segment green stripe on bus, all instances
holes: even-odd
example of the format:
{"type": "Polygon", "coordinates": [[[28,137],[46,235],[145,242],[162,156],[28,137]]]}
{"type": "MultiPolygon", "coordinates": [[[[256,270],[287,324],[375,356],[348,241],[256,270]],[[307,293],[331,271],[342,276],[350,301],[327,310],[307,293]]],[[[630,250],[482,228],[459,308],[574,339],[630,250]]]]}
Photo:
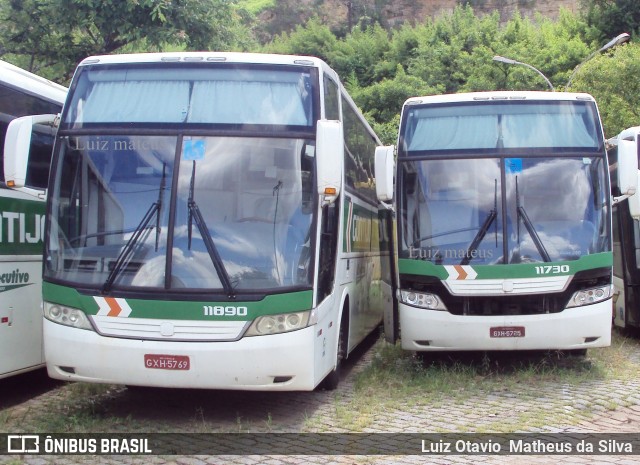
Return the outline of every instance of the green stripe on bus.
{"type": "MultiPolygon", "coordinates": [[[[573,275],[578,272],[591,269],[612,267],[613,261],[613,256],[611,252],[605,252],[584,256],[576,260],[544,263],[534,263],[503,265],[469,265],[477,274],[476,279],[500,279],[533,278],[545,276],[554,276],[573,275]],[[547,272],[548,266],[553,267],[547,272]],[[556,264],[558,268],[552,269],[556,264]]],[[[399,259],[399,274],[410,274],[436,277],[442,280],[446,280],[449,274],[443,265],[436,265],[428,261],[416,259],[399,259]]]]}
{"type": "MultiPolygon", "coordinates": [[[[270,295],[259,301],[232,301],[228,302],[134,299],[125,299],[132,311],[129,317],[159,319],[225,321],[241,320],[242,321],[254,319],[259,316],[272,314],[298,312],[311,309],[313,292],[310,290],[270,295]],[[218,316],[212,315],[212,308],[205,317],[209,307],[247,307],[247,316],[218,316]]],[[[55,303],[79,309],[90,315],[95,315],[99,308],[93,295],[82,295],[73,288],[45,282],[43,286],[43,299],[48,302],[55,303]]],[[[95,297],[103,297],[96,290],[95,297]]]]}

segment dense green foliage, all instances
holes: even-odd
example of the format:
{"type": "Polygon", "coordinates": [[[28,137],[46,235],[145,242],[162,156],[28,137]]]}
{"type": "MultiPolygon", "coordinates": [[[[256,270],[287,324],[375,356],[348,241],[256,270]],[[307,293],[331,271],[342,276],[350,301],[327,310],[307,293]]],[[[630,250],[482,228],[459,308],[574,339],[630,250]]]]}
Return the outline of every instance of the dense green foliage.
{"type": "Polygon", "coordinates": [[[600,38],[604,40],[608,37],[613,37],[621,32],[625,32],[636,35],[640,32],[640,3],[636,0],[583,0],[584,15],[588,23],[594,26],[601,34],[600,38]]]}
{"type": "Polygon", "coordinates": [[[128,49],[133,50],[158,51],[170,46],[179,46],[189,49],[226,48],[233,46],[237,32],[234,28],[234,10],[232,1],[226,0],[1,0],[0,5],[0,39],[3,58],[22,66],[34,72],[63,81],[69,78],[76,64],[86,56],[118,52],[128,49]]]}
{"type": "MultiPolygon", "coordinates": [[[[388,29],[382,27],[375,16],[362,10],[362,1],[349,2],[352,8],[348,23],[336,29],[317,17],[298,25],[300,9],[313,8],[315,4],[275,0],[0,0],[0,52],[2,58],[65,84],[79,60],[91,54],[167,50],[234,50],[313,55],[323,58],[339,73],[354,99],[363,110],[385,142],[394,142],[401,104],[410,96],[488,90],[549,90],[548,85],[540,75],[528,67],[495,62],[492,57],[499,55],[523,62],[541,71],[558,90],[563,90],[575,69],[612,37],[624,31],[636,33],[640,22],[640,7],[627,0],[585,0],[583,14],[577,15],[564,10],[556,21],[541,17],[531,20],[517,14],[504,24],[498,14],[477,16],[470,5],[417,24],[388,29]],[[268,7],[278,14],[286,32],[270,31],[269,41],[259,36],[269,30],[256,15],[268,7]],[[626,14],[622,30],[615,25],[621,11],[626,14]]],[[[640,47],[632,43],[595,56],[578,69],[569,90],[590,92],[598,99],[607,137],[613,136],[625,127],[639,124],[636,108],[640,107],[640,95],[632,78],[640,64],[640,47]]]]}
{"type": "MultiPolygon", "coordinates": [[[[541,71],[559,91],[563,89],[576,67],[609,40],[600,41],[600,33],[579,16],[564,11],[556,22],[539,16],[534,22],[517,15],[502,25],[498,14],[481,17],[476,16],[470,7],[462,8],[421,24],[388,31],[377,25],[363,29],[357,28],[343,38],[338,38],[328,27],[315,20],[277,37],[261,49],[268,52],[315,55],[324,59],[343,77],[350,93],[372,121],[375,129],[387,143],[393,143],[402,102],[410,96],[469,91],[500,90],[549,90],[547,83],[540,75],[525,66],[516,66],[495,62],[492,57],[500,55],[526,63],[541,71]]],[[[600,104],[607,136],[613,136],[625,127],[640,124],[627,113],[613,117],[617,110],[600,104]]],[[[603,69],[585,66],[574,77],[570,91],[596,92],[596,87],[582,76],[594,71],[593,82],[601,81],[603,69]]],[[[601,99],[611,101],[620,95],[613,84],[598,92],[601,99]]],[[[640,105],[640,94],[627,93],[624,97],[629,108],[640,105]]],[[[615,74],[617,60],[607,59],[609,74],[615,74]]],[[[636,50],[637,46],[630,44],[616,48],[636,50]]],[[[587,63],[600,62],[603,56],[596,56],[587,63]]]]}
{"type": "Polygon", "coordinates": [[[596,98],[607,137],[614,136],[627,127],[640,125],[640,80],[636,78],[640,75],[640,45],[630,45],[617,47],[609,53],[599,56],[588,62],[581,68],[572,81],[571,90],[586,90],[596,98]]]}

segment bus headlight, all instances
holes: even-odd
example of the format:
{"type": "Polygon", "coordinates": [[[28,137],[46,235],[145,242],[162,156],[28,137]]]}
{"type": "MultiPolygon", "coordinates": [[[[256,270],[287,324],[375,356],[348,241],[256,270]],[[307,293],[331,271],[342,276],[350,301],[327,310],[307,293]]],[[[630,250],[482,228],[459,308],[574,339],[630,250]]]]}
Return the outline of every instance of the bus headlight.
{"type": "Polygon", "coordinates": [[[566,307],[567,308],[583,306],[589,305],[606,300],[612,296],[612,285],[607,285],[605,286],[582,290],[574,293],[566,307]]]}
{"type": "Polygon", "coordinates": [[[56,323],[76,328],[82,329],[93,330],[93,329],[85,313],[80,310],[53,303],[45,302],[44,305],[44,317],[49,320],[56,323]]]}
{"type": "Polygon", "coordinates": [[[437,295],[429,293],[425,293],[413,291],[401,290],[400,293],[400,300],[404,303],[416,307],[434,310],[441,310],[446,311],[447,309],[443,302],[441,302],[437,295]]]}
{"type": "Polygon", "coordinates": [[[309,311],[260,316],[255,319],[245,334],[245,336],[254,336],[275,334],[288,332],[298,330],[306,327],[311,324],[315,323],[313,316],[316,313],[309,311]]]}

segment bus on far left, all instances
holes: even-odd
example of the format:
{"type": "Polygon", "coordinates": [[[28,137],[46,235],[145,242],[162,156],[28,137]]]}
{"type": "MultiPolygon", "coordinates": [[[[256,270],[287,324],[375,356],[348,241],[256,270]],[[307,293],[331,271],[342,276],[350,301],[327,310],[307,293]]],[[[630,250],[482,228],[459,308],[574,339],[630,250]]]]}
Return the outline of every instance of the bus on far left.
{"type": "MultiPolygon", "coordinates": [[[[42,313],[41,304],[43,237],[46,189],[54,137],[50,126],[38,126],[32,135],[25,187],[12,189],[6,184],[3,164],[0,162],[0,355],[0,379],[39,368],[44,366],[42,335],[42,313]]],[[[64,87],[0,60],[0,123],[2,154],[8,153],[16,148],[5,144],[6,131],[10,121],[23,116],[60,113],[68,89],[64,87]]]]}

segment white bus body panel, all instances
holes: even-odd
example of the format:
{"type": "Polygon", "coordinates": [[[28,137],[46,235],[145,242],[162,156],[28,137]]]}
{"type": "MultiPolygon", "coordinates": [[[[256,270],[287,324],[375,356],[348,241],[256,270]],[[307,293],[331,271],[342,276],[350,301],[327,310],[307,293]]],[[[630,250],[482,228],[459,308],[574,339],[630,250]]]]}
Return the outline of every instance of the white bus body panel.
{"type": "Polygon", "coordinates": [[[9,275],[18,270],[21,275],[28,275],[28,285],[10,290],[2,290],[5,286],[0,283],[0,337],[2,352],[0,359],[0,379],[44,366],[44,360],[42,342],[42,312],[41,308],[42,264],[42,256],[13,256],[0,256],[0,276],[9,275]]]}
{"type": "MultiPolygon", "coordinates": [[[[42,276],[42,255],[0,255],[0,347],[2,354],[0,358],[0,378],[7,377],[44,366],[42,342],[42,319],[41,298],[42,276]],[[11,286],[23,284],[24,286],[12,288],[11,286]],[[15,277],[14,272],[20,275],[15,277]]],[[[3,221],[13,223],[13,238],[7,237],[0,239],[2,247],[11,248],[11,240],[18,242],[24,239],[17,222],[0,216],[3,221]]],[[[6,189],[1,189],[1,196],[6,199],[34,201],[34,197],[23,192],[6,189]]],[[[16,211],[11,215],[17,215],[16,211]]]]}
{"type": "Polygon", "coordinates": [[[187,342],[104,337],[93,331],[73,328],[44,320],[45,355],[48,372],[52,378],[71,381],[165,387],[273,391],[312,391],[335,366],[338,321],[332,317],[335,313],[333,295],[322,302],[316,311],[319,316],[319,323],[297,331],[265,336],[244,337],[237,341],[219,342],[187,342]],[[144,354],[187,355],[190,361],[190,370],[170,370],[145,368],[144,354]],[[290,380],[273,382],[277,378],[290,380]],[[69,368],[73,368],[74,373],[69,373],[69,368]]]}
{"type": "Polygon", "coordinates": [[[610,346],[611,339],[611,299],[588,306],[570,308],[558,313],[535,315],[475,316],[465,315],[453,315],[448,312],[422,309],[400,303],[400,324],[402,335],[401,339],[403,349],[415,351],[534,350],[547,349],[568,350],[610,346]],[[525,337],[490,337],[490,327],[513,327],[522,325],[525,329],[525,337]],[[585,342],[585,338],[598,338],[592,342],[585,342]]]}
{"type": "Polygon", "coordinates": [[[48,373],[52,378],[73,381],[182,388],[230,389],[253,390],[310,390],[315,387],[314,354],[315,326],[288,333],[268,336],[249,337],[233,342],[173,342],[103,337],[92,331],[71,328],[44,320],[45,348],[48,373]],[[190,361],[190,370],[170,370],[145,368],[144,354],[189,355],[190,361]],[[274,382],[275,377],[292,377],[288,382],[274,382]],[[73,367],[75,374],[66,372],[60,367],[73,367]]]}

